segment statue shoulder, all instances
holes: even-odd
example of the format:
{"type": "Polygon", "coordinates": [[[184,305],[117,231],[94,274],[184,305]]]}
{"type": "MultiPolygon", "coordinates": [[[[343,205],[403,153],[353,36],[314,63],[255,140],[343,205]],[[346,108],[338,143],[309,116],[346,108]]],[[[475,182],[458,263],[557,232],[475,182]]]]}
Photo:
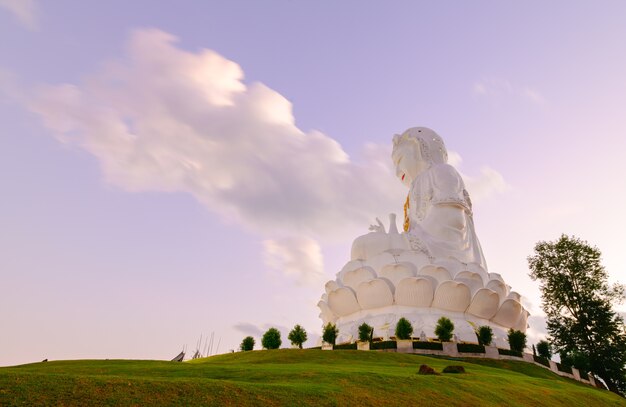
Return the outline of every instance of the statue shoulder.
{"type": "Polygon", "coordinates": [[[438,164],[431,167],[431,172],[433,191],[433,203],[452,203],[457,204],[468,209],[471,207],[466,195],[463,179],[455,168],[448,164],[438,164]]]}

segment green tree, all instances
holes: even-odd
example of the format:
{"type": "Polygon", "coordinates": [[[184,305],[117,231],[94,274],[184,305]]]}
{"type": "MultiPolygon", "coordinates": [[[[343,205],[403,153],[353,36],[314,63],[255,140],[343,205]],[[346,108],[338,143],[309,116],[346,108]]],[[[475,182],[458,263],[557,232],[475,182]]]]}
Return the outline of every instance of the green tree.
{"type": "Polygon", "coordinates": [[[548,331],[554,350],[560,354],[569,355],[577,352],[584,355],[592,372],[604,380],[611,391],[623,394],[626,390],[626,335],[623,318],[614,311],[613,305],[623,300],[624,286],[617,284],[609,285],[607,273],[601,264],[601,254],[598,249],[575,237],[564,235],[554,242],[540,242],[536,244],[533,255],[528,258],[531,279],[539,281],[542,294],[542,306],[546,316],[548,331]]]}
{"type": "Polygon", "coordinates": [[[307,334],[304,328],[302,328],[298,323],[290,332],[288,336],[289,341],[290,340],[291,344],[297,346],[301,349],[302,349],[302,345],[307,339],[307,334]]]}
{"type": "Polygon", "coordinates": [[[253,350],[255,343],[254,337],[248,336],[243,339],[243,340],[240,346],[240,350],[245,351],[249,351],[253,350]]]}
{"type": "Polygon", "coordinates": [[[324,327],[322,339],[327,343],[334,345],[339,332],[336,326],[330,322],[324,327]]]}
{"type": "Polygon", "coordinates": [[[550,343],[544,340],[542,340],[537,343],[536,349],[539,356],[547,359],[551,359],[552,355],[552,351],[550,343]]]}
{"type": "Polygon", "coordinates": [[[508,334],[508,340],[511,350],[519,352],[523,352],[526,346],[527,339],[526,334],[518,330],[509,329],[508,334]]]}
{"type": "Polygon", "coordinates": [[[408,320],[403,317],[401,317],[396,324],[395,335],[397,339],[404,340],[410,339],[413,332],[413,328],[411,324],[408,320]]]}
{"type": "Polygon", "coordinates": [[[262,344],[263,348],[268,349],[277,349],[281,346],[282,342],[280,333],[277,329],[272,327],[265,332],[262,338],[262,344]]]}
{"type": "Polygon", "coordinates": [[[486,346],[488,346],[492,343],[493,337],[493,331],[491,327],[489,326],[480,326],[476,332],[477,337],[479,344],[486,346]]]}
{"type": "Polygon", "coordinates": [[[371,326],[364,322],[365,323],[361,324],[358,328],[359,334],[359,340],[363,342],[370,341],[372,340],[373,330],[371,326]]]}
{"type": "Polygon", "coordinates": [[[449,342],[452,337],[454,329],[454,325],[450,319],[446,317],[441,317],[438,321],[435,329],[435,333],[441,342],[449,342]]]}

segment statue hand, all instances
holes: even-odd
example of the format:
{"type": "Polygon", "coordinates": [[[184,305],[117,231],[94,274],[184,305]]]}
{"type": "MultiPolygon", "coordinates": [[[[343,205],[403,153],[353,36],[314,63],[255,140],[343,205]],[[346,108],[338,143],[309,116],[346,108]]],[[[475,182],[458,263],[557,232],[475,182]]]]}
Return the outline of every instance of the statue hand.
{"type": "Polygon", "coordinates": [[[378,224],[376,225],[370,225],[369,229],[370,231],[386,233],[385,227],[378,217],[376,220],[378,224]]]}

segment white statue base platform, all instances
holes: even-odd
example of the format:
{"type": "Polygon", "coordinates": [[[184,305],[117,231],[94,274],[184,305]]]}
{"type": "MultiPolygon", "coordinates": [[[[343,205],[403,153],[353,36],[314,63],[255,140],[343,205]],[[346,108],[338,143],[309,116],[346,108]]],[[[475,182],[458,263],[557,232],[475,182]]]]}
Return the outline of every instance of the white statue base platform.
{"type": "Polygon", "coordinates": [[[396,167],[396,175],[409,189],[405,205],[404,232],[398,233],[395,214],[390,215],[389,233],[379,220],[377,226],[370,226],[372,232],[357,238],[353,243],[350,261],[336,274],[336,279],[326,283],[325,292],[318,304],[324,324],[335,323],[339,330],[339,342],[355,341],[358,336],[358,326],[365,322],[374,328],[374,336],[385,338],[394,337],[396,322],[402,317],[408,319],[414,327],[413,335],[417,338],[434,338],[437,321],[442,316],[448,317],[455,325],[454,334],[459,341],[477,342],[475,331],[481,326],[490,326],[494,333],[495,345],[508,349],[507,330],[512,329],[525,332],[529,315],[520,302],[521,296],[507,285],[500,274],[489,273],[474,227],[471,201],[462,178],[454,168],[447,163],[447,151],[442,139],[432,130],[417,126],[394,138],[392,158],[396,167]]]}

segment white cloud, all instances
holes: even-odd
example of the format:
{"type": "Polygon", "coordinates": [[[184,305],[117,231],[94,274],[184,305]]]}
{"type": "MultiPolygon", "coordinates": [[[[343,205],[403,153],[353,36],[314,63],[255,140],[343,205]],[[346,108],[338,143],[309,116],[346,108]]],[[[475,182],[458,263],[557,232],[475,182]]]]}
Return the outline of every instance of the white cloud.
{"type": "MultiPolygon", "coordinates": [[[[263,234],[277,229],[294,231],[297,235],[329,236],[358,225],[364,230],[374,214],[385,213],[392,207],[401,208],[402,185],[394,180],[392,170],[380,171],[380,149],[366,146],[363,163],[351,160],[336,141],[319,132],[304,132],[295,125],[291,104],[281,95],[260,83],[244,84],[242,70],[238,65],[209,50],[192,53],[175,48],[175,37],[157,30],[143,30],[133,33],[128,49],[128,57],[78,85],[47,86],[40,89],[31,106],[61,141],[80,146],[98,158],[107,181],[130,191],[184,191],[192,194],[209,208],[263,234]]],[[[385,166],[390,166],[389,154],[385,152],[385,166]]]]}
{"type": "Polygon", "coordinates": [[[277,240],[268,239],[263,242],[264,250],[264,258],[266,265],[275,270],[280,272],[286,277],[297,282],[301,285],[321,286],[324,282],[326,278],[323,269],[323,259],[320,246],[315,240],[304,237],[288,237],[277,240]]]}
{"type": "MultiPolygon", "coordinates": [[[[356,233],[365,233],[375,217],[402,211],[406,189],[395,178],[390,157],[391,145],[366,144],[358,158],[350,158],[335,140],[317,131],[304,132],[295,125],[291,103],[280,94],[260,83],[244,83],[242,69],[235,63],[210,50],[189,52],[176,47],[176,38],[162,31],[152,29],[135,31],[128,44],[125,58],[109,64],[100,72],[85,79],[82,83],[45,86],[38,89],[29,104],[60,141],[83,149],[97,157],[107,182],[130,191],[186,192],[193,195],[209,209],[265,237],[280,237],[265,241],[266,260],[300,283],[316,281],[321,277],[322,259],[316,239],[328,242],[354,238],[356,233]]],[[[466,177],[473,198],[480,198],[503,184],[498,172],[487,169],[476,179],[466,177]]],[[[459,164],[461,158],[453,153],[451,157],[459,164]]]]}
{"type": "Polygon", "coordinates": [[[475,82],[472,87],[473,94],[481,98],[487,98],[496,103],[501,103],[504,99],[518,98],[539,106],[546,104],[546,99],[536,88],[526,85],[520,85],[514,84],[507,80],[499,78],[490,78],[481,80],[475,82]]]}
{"type": "Polygon", "coordinates": [[[36,30],[38,27],[38,7],[35,0],[0,0],[0,8],[3,8],[10,12],[18,22],[26,28],[32,30],[36,30]]]}

